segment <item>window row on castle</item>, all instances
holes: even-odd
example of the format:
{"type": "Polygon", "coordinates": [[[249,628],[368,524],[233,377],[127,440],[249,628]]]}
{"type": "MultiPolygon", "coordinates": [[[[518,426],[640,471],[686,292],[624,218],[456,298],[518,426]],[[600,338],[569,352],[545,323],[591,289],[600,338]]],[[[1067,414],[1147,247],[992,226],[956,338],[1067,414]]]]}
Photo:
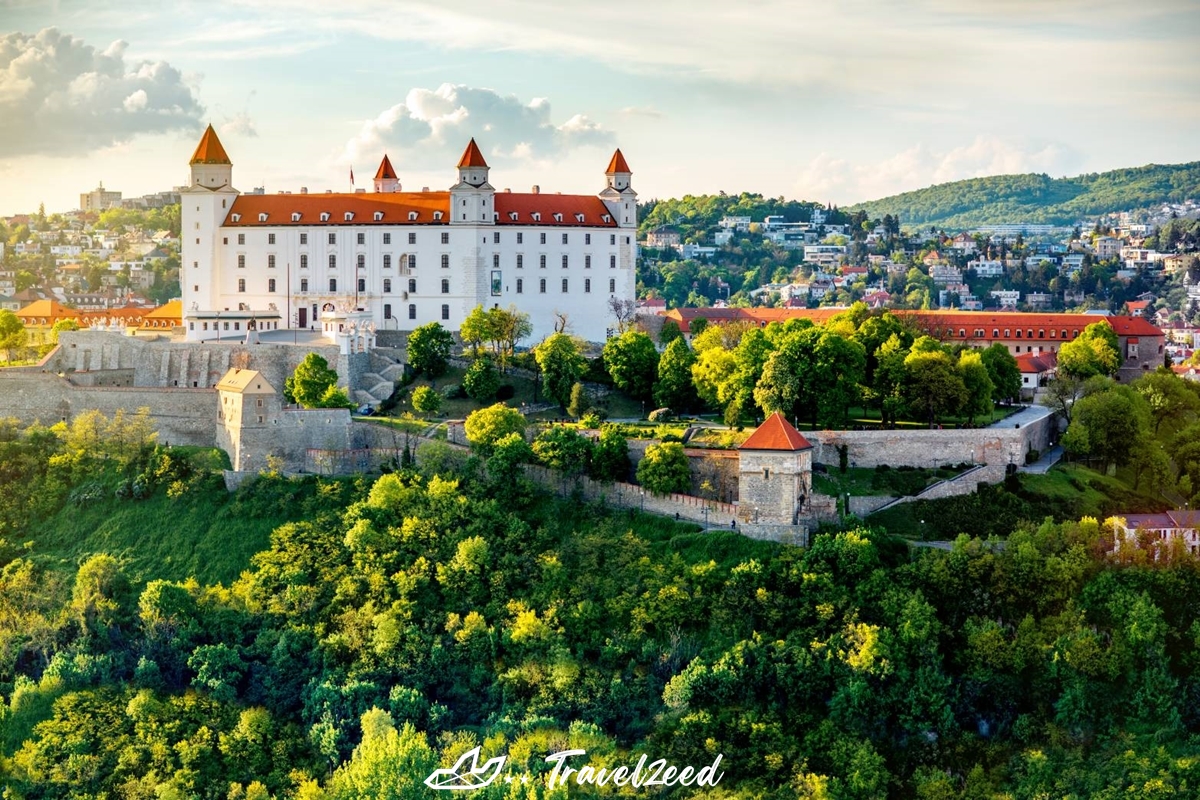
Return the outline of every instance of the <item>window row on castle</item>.
{"type": "MultiPolygon", "coordinates": [[[[498,273],[493,273],[491,295],[500,296],[501,279],[498,273]]],[[[440,282],[440,294],[451,294],[451,281],[443,278],[440,282]]],[[[384,279],[382,283],[382,294],[389,294],[393,293],[393,283],[391,279],[384,279]]],[[[299,294],[307,294],[310,290],[309,279],[305,278],[299,282],[299,294]]],[[[267,293],[277,293],[277,279],[272,278],[267,280],[267,293]]],[[[408,294],[417,294],[417,279],[408,279],[407,290],[408,294]]],[[[237,293],[247,293],[247,280],[239,277],[237,284],[237,293]]],[[[335,294],[338,290],[338,280],[331,277],[328,281],[328,291],[335,294]]],[[[357,291],[364,294],[367,290],[367,280],[360,277],[357,281],[357,291]]],[[[585,294],[592,293],[592,280],[586,277],[583,281],[583,290],[585,294]]],[[[516,294],[524,294],[524,278],[516,278],[516,294]]],[[[547,293],[548,280],[542,277],[539,281],[539,293],[547,293]]],[[[561,281],[561,293],[569,293],[569,279],[564,277],[561,281]]],[[[609,293],[616,293],[616,279],[609,279],[609,293]]]]}
{"type": "MultiPolygon", "coordinates": [[[[450,304],[441,304],[440,318],[445,321],[450,319],[450,304]]],[[[409,320],[417,320],[417,308],[416,304],[409,304],[407,310],[407,316],[409,320]]],[[[391,304],[383,304],[383,317],[385,320],[394,318],[391,304]]]]}
{"type": "MultiPolygon", "coordinates": [[[[357,232],[355,241],[357,245],[366,245],[366,232],[357,232]]],[[[382,245],[389,245],[393,243],[392,233],[385,231],[382,235],[382,245]]],[[[328,232],[327,243],[334,246],[338,243],[337,232],[328,232]]],[[[417,232],[407,232],[407,244],[417,245],[417,232]]],[[[309,234],[302,231],[299,235],[299,245],[309,245],[309,234]]],[[[492,236],[492,244],[502,244],[501,231],[493,231],[492,236]]],[[[445,245],[450,243],[450,233],[443,231],[440,235],[440,243],[445,245]]],[[[267,233],[267,245],[277,244],[277,233],[267,233]]],[[[515,232],[515,244],[524,244],[524,232],[515,232]]],[[[544,245],[548,243],[547,232],[539,232],[539,243],[544,245]]],[[[584,245],[592,245],[593,234],[584,232],[584,245]]],[[[561,233],[561,242],[564,246],[570,243],[570,233],[561,233]]],[[[247,234],[239,233],[236,240],[238,245],[245,245],[247,234]]],[[[617,242],[617,234],[609,234],[609,244],[615,246],[617,242]]],[[[630,236],[624,236],[624,244],[630,244],[630,236]]],[[[223,237],[223,244],[229,245],[229,237],[223,237]]]]}
{"type": "MultiPolygon", "coordinates": [[[[416,269],[417,261],[415,253],[400,255],[399,264],[401,270],[409,270],[416,269]]],[[[382,269],[391,270],[393,263],[393,254],[384,254],[382,258],[382,269]]],[[[309,254],[300,254],[299,268],[304,270],[309,268],[309,254]]],[[[274,270],[277,266],[277,255],[267,254],[267,268],[274,270]]],[[[356,267],[361,270],[366,268],[366,256],[359,253],[356,257],[356,267]]],[[[247,259],[246,254],[237,254],[237,268],[246,269],[247,259]]],[[[328,267],[332,270],[337,269],[337,254],[328,254],[328,267]]],[[[583,263],[584,269],[591,269],[593,265],[593,254],[585,254],[583,263]]],[[[569,254],[562,254],[560,260],[562,269],[568,269],[571,263],[569,254]]],[[[515,265],[517,269],[524,269],[524,254],[515,254],[515,265]]],[[[450,254],[441,254],[441,267],[447,270],[450,266],[450,254]]],[[[539,254],[539,268],[546,269],[548,264],[548,255],[539,254]]],[[[493,268],[501,268],[501,254],[493,254],[493,268]]],[[[609,254],[609,269],[617,268],[617,255],[609,254]]],[[[198,268],[198,262],[194,262],[194,266],[198,268]]]]}

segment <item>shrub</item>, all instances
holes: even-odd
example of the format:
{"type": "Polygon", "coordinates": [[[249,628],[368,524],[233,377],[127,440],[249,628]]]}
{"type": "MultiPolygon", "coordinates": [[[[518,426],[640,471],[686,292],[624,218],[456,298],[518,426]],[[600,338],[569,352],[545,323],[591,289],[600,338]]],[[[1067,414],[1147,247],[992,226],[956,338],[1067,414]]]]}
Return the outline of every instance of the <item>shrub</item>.
{"type": "Polygon", "coordinates": [[[648,420],[651,422],[665,422],[674,418],[674,414],[670,408],[659,408],[652,411],[648,416],[648,420]]]}
{"type": "Polygon", "coordinates": [[[412,400],[412,407],[418,412],[430,414],[435,414],[440,410],[443,400],[442,396],[430,386],[420,386],[413,391],[412,400]]]}
{"type": "Polygon", "coordinates": [[[448,384],[442,388],[442,394],[447,400],[463,399],[467,397],[466,393],[461,385],[457,384],[448,384]]]}
{"type": "Polygon", "coordinates": [[[645,456],[638,465],[636,474],[638,482],[646,489],[656,494],[665,494],[688,491],[691,485],[690,472],[687,457],[681,444],[677,443],[665,443],[658,445],[652,445],[647,448],[645,456]]]}
{"type": "Polygon", "coordinates": [[[474,360],[464,375],[463,387],[469,397],[481,403],[496,396],[500,381],[498,373],[490,358],[481,357],[474,360]]]}

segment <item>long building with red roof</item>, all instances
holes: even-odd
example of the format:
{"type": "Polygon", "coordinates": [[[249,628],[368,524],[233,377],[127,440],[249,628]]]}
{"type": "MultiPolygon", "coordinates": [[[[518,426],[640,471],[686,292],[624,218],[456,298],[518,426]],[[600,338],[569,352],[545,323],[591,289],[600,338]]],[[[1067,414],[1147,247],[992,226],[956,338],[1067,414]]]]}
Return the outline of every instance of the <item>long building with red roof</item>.
{"type": "Polygon", "coordinates": [[[602,342],[616,325],[611,300],[632,301],[635,295],[636,199],[628,164],[619,149],[609,163],[603,189],[595,195],[498,191],[490,183],[490,169],[482,148],[472,139],[457,164],[457,181],[445,191],[403,191],[398,171],[385,153],[375,174],[373,191],[243,195],[233,187],[231,159],[210,125],[191,158],[191,185],[182,192],[183,230],[181,280],[184,329],[190,340],[216,339],[243,317],[271,328],[320,328],[334,336],[347,319],[368,320],[378,329],[408,330],[433,321],[455,330],[475,307],[514,307],[530,315],[534,340],[553,331],[556,319],[566,316],[573,334],[602,342]]]}
{"type": "MultiPolygon", "coordinates": [[[[943,342],[956,342],[980,349],[1000,342],[1015,355],[1057,352],[1061,344],[1079,336],[1088,325],[1100,322],[1109,323],[1118,337],[1122,363],[1117,375],[1117,380],[1132,380],[1164,364],[1165,337],[1163,331],[1143,317],[1059,313],[992,312],[893,310],[889,312],[910,321],[921,331],[943,342]]],[[[762,326],[791,319],[809,319],[820,325],[848,309],[823,307],[814,309],[772,308],[680,308],[666,312],[664,316],[675,321],[683,332],[689,331],[693,320],[702,319],[715,324],[739,322],[762,326]]]]}

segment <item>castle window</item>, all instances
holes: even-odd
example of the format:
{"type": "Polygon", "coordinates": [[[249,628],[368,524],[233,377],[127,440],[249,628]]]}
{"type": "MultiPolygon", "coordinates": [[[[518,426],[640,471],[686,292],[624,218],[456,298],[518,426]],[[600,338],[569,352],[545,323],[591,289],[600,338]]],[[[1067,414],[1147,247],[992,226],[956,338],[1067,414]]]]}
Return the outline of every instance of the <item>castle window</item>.
{"type": "MultiPolygon", "coordinates": [[[[534,222],[540,222],[541,218],[540,212],[532,212],[531,216],[534,222]]],[[[541,234],[542,238],[542,243],[545,243],[545,233],[541,234]]]]}
{"type": "Polygon", "coordinates": [[[308,269],[308,254],[300,254],[300,269],[308,269]]]}
{"type": "Polygon", "coordinates": [[[545,243],[546,245],[546,232],[542,232],[538,235],[540,235],[540,243],[544,245],[545,243]]]}
{"type": "Polygon", "coordinates": [[[383,245],[391,245],[391,234],[385,232],[383,235],[383,245]]]}
{"type": "Polygon", "coordinates": [[[516,240],[517,244],[523,244],[523,232],[518,232],[516,235],[516,240]]]}
{"type": "Polygon", "coordinates": [[[300,289],[301,293],[308,293],[308,278],[303,278],[300,282],[300,289]]]}
{"type": "Polygon", "coordinates": [[[356,259],[356,263],[357,269],[365,269],[365,254],[358,254],[356,259]]]}
{"type": "Polygon", "coordinates": [[[562,286],[561,290],[563,294],[568,292],[568,279],[563,277],[562,282],[562,286]]]}
{"type": "Polygon", "coordinates": [[[493,254],[493,267],[497,269],[500,267],[500,256],[497,252],[497,254],[493,254]]]}
{"type": "Polygon", "coordinates": [[[440,221],[443,217],[443,213],[440,211],[435,211],[432,218],[436,221],[440,221]]]}
{"type": "Polygon", "coordinates": [[[291,215],[291,222],[299,222],[301,218],[301,214],[298,212],[293,212],[291,215]]]}
{"type": "Polygon", "coordinates": [[[582,223],[584,222],[584,214],[580,213],[576,213],[575,217],[576,217],[577,222],[582,223]]]}
{"type": "Polygon", "coordinates": [[[336,236],[336,232],[330,232],[328,235],[328,244],[333,245],[337,243],[336,236]]]}
{"type": "Polygon", "coordinates": [[[539,256],[539,265],[541,269],[545,269],[547,257],[544,253],[539,256]]]}
{"type": "Polygon", "coordinates": [[[231,221],[235,223],[239,222],[242,215],[235,213],[231,215],[231,221]]]}
{"type": "Polygon", "coordinates": [[[238,245],[245,245],[245,233],[239,233],[238,236],[238,242],[237,240],[238,245]]]}
{"type": "MultiPolygon", "coordinates": [[[[569,241],[569,235],[566,233],[562,233],[562,244],[566,245],[569,241]]],[[[556,215],[559,216],[561,222],[561,215],[556,215]]]]}
{"type": "Polygon", "coordinates": [[[770,472],[769,468],[765,467],[763,469],[763,479],[767,481],[770,477],[770,472]]]}
{"type": "Polygon", "coordinates": [[[500,232],[497,231],[493,233],[493,244],[500,244],[500,232]]]}
{"type": "Polygon", "coordinates": [[[329,278],[329,292],[337,292],[337,278],[329,278]]]}
{"type": "Polygon", "coordinates": [[[449,279],[441,279],[441,293],[446,294],[450,294],[450,283],[449,279]]]}
{"type": "Polygon", "coordinates": [[[517,277],[516,282],[516,293],[521,294],[523,293],[523,279],[517,277]]]}
{"type": "Polygon", "coordinates": [[[345,212],[344,217],[344,221],[348,222],[354,219],[354,212],[345,212]]]}
{"type": "MultiPolygon", "coordinates": [[[[585,245],[590,245],[591,243],[591,234],[589,233],[585,235],[585,245]]],[[[579,220],[582,222],[582,219],[579,220]]],[[[578,216],[582,217],[582,215],[578,216]]]]}
{"type": "MultiPolygon", "coordinates": [[[[557,222],[563,222],[563,214],[555,212],[553,215],[554,220],[557,222]]],[[[566,243],[565,240],[566,235],[564,233],[564,243],[566,243]]]]}
{"type": "Polygon", "coordinates": [[[244,254],[239,254],[237,257],[237,264],[238,268],[243,269],[245,268],[245,260],[246,258],[244,254]]]}
{"type": "Polygon", "coordinates": [[[441,320],[450,320],[449,305],[443,304],[441,307],[441,320]]]}
{"type": "Polygon", "coordinates": [[[445,245],[449,243],[449,232],[441,232],[441,244],[445,245]]]}
{"type": "MultiPolygon", "coordinates": [[[[328,222],[330,218],[329,212],[321,212],[319,216],[321,222],[328,222]]],[[[333,237],[333,233],[329,236],[333,237]]],[[[333,243],[332,238],[330,244],[333,243]]]]}
{"type": "Polygon", "coordinates": [[[602,215],[602,221],[605,223],[610,223],[611,221],[611,216],[607,214],[603,214],[605,215],[602,215]]]}
{"type": "Polygon", "coordinates": [[[584,289],[585,293],[591,293],[591,279],[584,279],[584,289]]]}
{"type": "Polygon", "coordinates": [[[266,213],[260,213],[258,216],[258,220],[261,224],[261,222],[266,222],[268,218],[268,214],[266,213]]]}
{"type": "Polygon", "coordinates": [[[610,245],[616,245],[616,235],[614,234],[610,234],[610,245]]]}
{"type": "Polygon", "coordinates": [[[358,278],[357,281],[357,292],[366,292],[366,282],[365,278],[358,278]]]}
{"type": "Polygon", "coordinates": [[[391,279],[385,278],[383,281],[383,291],[386,295],[386,293],[391,293],[392,287],[391,279]]]}
{"type": "Polygon", "coordinates": [[[276,292],[276,279],[272,278],[268,280],[268,292],[272,293],[276,292]]]}
{"type": "Polygon", "coordinates": [[[546,293],[546,279],[542,277],[539,281],[539,289],[540,293],[546,293]]]}
{"type": "Polygon", "coordinates": [[[392,265],[392,259],[391,254],[384,254],[383,259],[383,269],[390,269],[392,265]]]}
{"type": "Polygon", "coordinates": [[[408,265],[410,269],[415,269],[417,265],[416,264],[416,254],[410,254],[408,261],[408,265]]]}
{"type": "Polygon", "coordinates": [[[268,233],[268,244],[272,244],[272,245],[276,243],[276,235],[273,233],[268,233]]]}
{"type": "Polygon", "coordinates": [[[330,254],[328,257],[328,263],[331,270],[336,268],[337,264],[336,263],[337,258],[335,254],[330,254]]]}
{"type": "Polygon", "coordinates": [[[299,237],[299,241],[300,245],[308,245],[308,233],[300,233],[299,237]]]}
{"type": "Polygon", "coordinates": [[[229,241],[228,237],[223,237],[223,243],[224,245],[228,245],[229,241]]]}
{"type": "Polygon", "coordinates": [[[615,254],[611,254],[610,257],[610,269],[615,269],[617,265],[617,258],[615,254]]]}
{"type": "Polygon", "coordinates": [[[246,280],[243,278],[238,279],[238,293],[244,293],[246,289],[246,280]]]}
{"type": "Polygon", "coordinates": [[[568,268],[568,254],[563,254],[561,258],[562,262],[562,268],[564,269],[568,268]]]}
{"type": "Polygon", "coordinates": [[[450,265],[449,262],[449,254],[441,254],[441,268],[448,269],[450,265]]]}
{"type": "Polygon", "coordinates": [[[383,309],[383,313],[384,319],[391,319],[392,317],[391,304],[384,304],[383,309]]]}
{"type": "Polygon", "coordinates": [[[518,213],[516,212],[509,212],[509,216],[511,221],[517,221],[518,217],[518,213]]]}
{"type": "Polygon", "coordinates": [[[416,319],[416,308],[415,304],[409,304],[408,309],[408,317],[411,321],[416,319]]]}
{"type": "Polygon", "coordinates": [[[609,288],[610,294],[615,293],[615,279],[609,279],[609,288]]]}
{"type": "Polygon", "coordinates": [[[383,212],[379,211],[375,211],[373,214],[373,220],[377,222],[382,221],[383,217],[383,212]]]}
{"type": "Polygon", "coordinates": [[[357,245],[365,245],[365,233],[359,232],[361,233],[357,233],[356,240],[357,245]]]}
{"type": "Polygon", "coordinates": [[[523,268],[523,254],[516,254],[516,268],[521,269],[523,268]]]}
{"type": "Polygon", "coordinates": [[[267,263],[268,268],[273,269],[276,267],[276,258],[275,254],[269,254],[268,257],[268,265],[267,263]]]}
{"type": "Polygon", "coordinates": [[[585,257],[585,269],[590,269],[591,267],[592,256],[588,253],[585,257]]]}
{"type": "Polygon", "coordinates": [[[411,277],[408,281],[408,291],[411,293],[416,293],[417,289],[417,280],[411,277]]]}

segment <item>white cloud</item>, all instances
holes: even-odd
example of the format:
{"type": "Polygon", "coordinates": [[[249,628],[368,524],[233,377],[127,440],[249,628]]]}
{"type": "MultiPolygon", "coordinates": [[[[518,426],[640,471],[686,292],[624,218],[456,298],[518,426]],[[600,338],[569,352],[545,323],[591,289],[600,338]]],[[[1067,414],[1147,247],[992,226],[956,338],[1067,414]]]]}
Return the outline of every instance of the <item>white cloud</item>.
{"type": "Polygon", "coordinates": [[[258,133],[252,119],[247,112],[240,112],[227,120],[220,125],[219,131],[222,137],[227,136],[235,137],[256,138],[258,133]]]}
{"type": "Polygon", "coordinates": [[[447,155],[458,155],[473,136],[488,158],[497,157],[523,161],[556,157],[579,146],[609,144],[615,141],[613,133],[584,115],[575,114],[559,125],[554,124],[550,100],[536,97],[526,104],[514,95],[503,95],[490,89],[446,83],[435,89],[415,88],[409,91],[404,101],[384,110],[376,118],[364,122],[359,133],[346,143],[342,161],[377,160],[383,152],[419,151],[425,156],[439,151],[447,155]]]}
{"type": "Polygon", "coordinates": [[[842,204],[875,199],[940,183],[985,176],[1035,172],[1058,176],[1075,172],[1080,164],[1078,153],[1062,143],[1017,143],[989,136],[979,136],[971,143],[943,151],[917,145],[876,163],[854,163],[823,152],[802,169],[796,184],[797,195],[807,199],[826,200],[842,204]]]}
{"type": "Polygon", "coordinates": [[[101,51],[68,34],[49,27],[32,36],[18,32],[0,36],[0,152],[5,157],[39,154],[59,156],[75,156],[129,140],[138,134],[197,129],[203,108],[177,69],[162,61],[125,64],[126,42],[117,41],[101,51]]]}

